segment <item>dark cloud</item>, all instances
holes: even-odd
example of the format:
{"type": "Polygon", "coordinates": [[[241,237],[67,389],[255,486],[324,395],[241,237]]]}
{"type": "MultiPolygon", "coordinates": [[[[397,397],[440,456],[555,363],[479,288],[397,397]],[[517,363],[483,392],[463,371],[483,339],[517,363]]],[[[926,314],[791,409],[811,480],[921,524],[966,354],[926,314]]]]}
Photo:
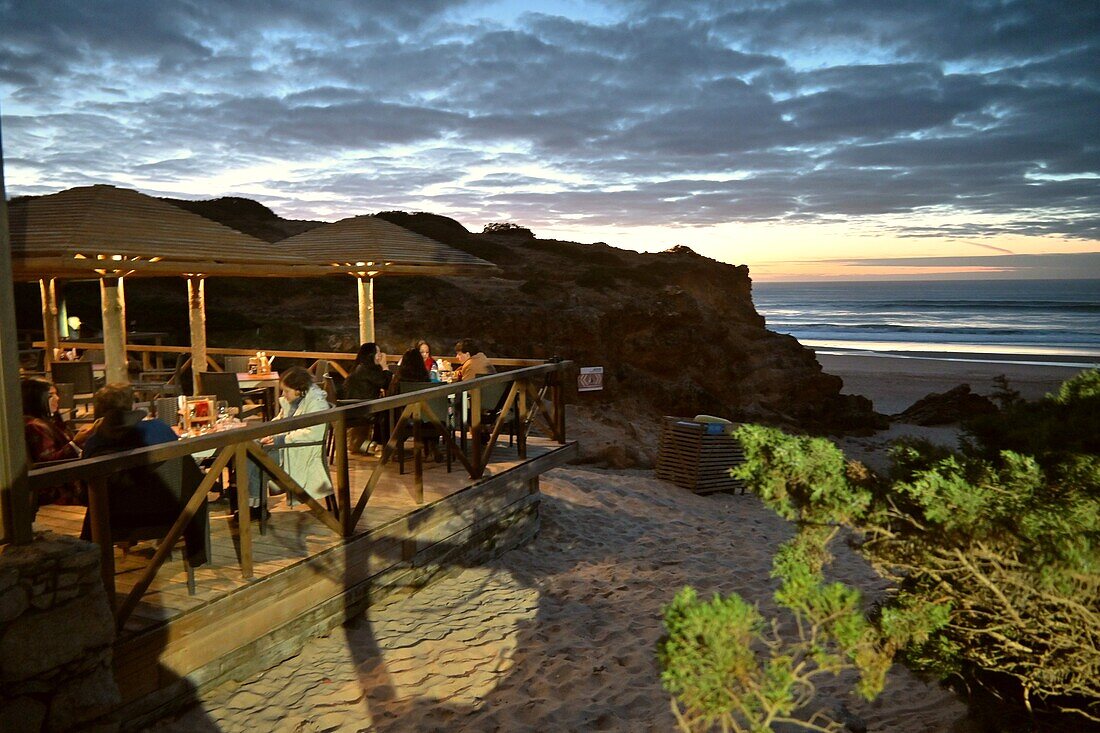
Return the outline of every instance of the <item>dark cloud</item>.
{"type": "Polygon", "coordinates": [[[10,192],[30,194],[88,182],[142,180],[171,194],[173,185],[235,171],[284,169],[252,184],[258,198],[299,215],[429,205],[478,220],[513,219],[537,226],[557,223],[703,225],[737,221],[833,221],[880,215],[972,214],[982,225],[953,224],[932,230],[916,222],[902,234],[976,236],[1010,232],[1100,239],[1100,5],[1094,2],[834,0],[763,0],[750,4],[668,0],[606,1],[599,21],[531,12],[514,19],[486,19],[477,5],[458,0],[415,3],[274,0],[209,3],[110,2],[0,0],[0,87],[10,192]]]}

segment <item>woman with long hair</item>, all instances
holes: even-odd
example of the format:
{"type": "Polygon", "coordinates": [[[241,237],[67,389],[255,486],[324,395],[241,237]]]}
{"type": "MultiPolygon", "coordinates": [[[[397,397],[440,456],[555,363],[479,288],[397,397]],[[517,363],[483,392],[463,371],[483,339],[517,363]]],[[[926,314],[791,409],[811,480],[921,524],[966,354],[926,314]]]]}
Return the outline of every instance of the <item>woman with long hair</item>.
{"type": "Polygon", "coordinates": [[[431,348],[427,341],[423,340],[419,340],[416,344],[416,348],[419,352],[424,364],[426,370],[431,371],[435,366],[435,360],[431,352],[431,348]]]}
{"type": "MultiPolygon", "coordinates": [[[[23,407],[24,433],[29,458],[32,465],[47,462],[80,458],[82,453],[79,443],[85,436],[78,438],[66,426],[59,412],[59,397],[55,385],[42,378],[29,378],[21,381],[21,392],[23,407]]],[[[39,489],[32,498],[35,508],[43,504],[81,505],[86,503],[86,490],[82,484],[76,481],[61,485],[39,489]]]]}

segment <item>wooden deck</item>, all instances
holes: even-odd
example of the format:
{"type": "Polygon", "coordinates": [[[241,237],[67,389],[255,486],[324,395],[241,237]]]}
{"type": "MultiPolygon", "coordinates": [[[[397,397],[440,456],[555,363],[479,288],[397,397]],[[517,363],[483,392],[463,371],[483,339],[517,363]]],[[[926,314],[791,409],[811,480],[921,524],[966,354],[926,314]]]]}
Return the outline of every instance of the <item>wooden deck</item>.
{"type": "MultiPolygon", "coordinates": [[[[236,527],[225,501],[210,504],[211,562],[195,570],[197,593],[189,596],[180,552],[163,565],[115,642],[115,671],[123,696],[122,716],[128,728],[164,713],[199,689],[245,677],[297,651],[310,636],[326,632],[385,594],[419,587],[450,567],[476,563],[529,539],[538,528],[538,475],[576,455],[576,445],[533,436],[528,439],[526,461],[502,438],[483,477],[475,481],[458,465],[450,474],[443,463],[425,463],[423,505],[413,501],[411,465],[401,477],[396,464],[387,465],[351,538],[343,540],[300,505],[287,506],[285,495],[273,498],[266,534],[260,535],[258,522],[252,522],[254,576],[242,578],[236,527]]],[[[119,604],[140,576],[154,552],[151,542],[114,555],[119,604]]],[[[83,507],[44,506],[38,512],[35,529],[78,535],[86,511],[83,507]]],[[[349,457],[353,505],[378,459],[357,455],[349,457]]]]}

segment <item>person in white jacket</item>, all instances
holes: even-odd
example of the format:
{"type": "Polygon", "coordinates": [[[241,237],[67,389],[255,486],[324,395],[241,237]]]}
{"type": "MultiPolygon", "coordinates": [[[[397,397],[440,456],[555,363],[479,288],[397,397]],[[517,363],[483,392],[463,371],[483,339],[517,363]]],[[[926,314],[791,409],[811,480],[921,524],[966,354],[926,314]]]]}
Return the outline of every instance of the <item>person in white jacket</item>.
{"type": "MultiPolygon", "coordinates": [[[[279,435],[262,438],[260,442],[298,484],[315,500],[332,495],[334,491],[324,447],[326,423],[319,424],[295,429],[279,435]]],[[[314,383],[309,372],[300,367],[293,367],[280,374],[280,409],[274,420],[287,418],[325,410],[330,407],[323,389],[314,383]]],[[[255,509],[261,505],[261,472],[256,463],[249,461],[249,478],[250,508],[255,509]]]]}

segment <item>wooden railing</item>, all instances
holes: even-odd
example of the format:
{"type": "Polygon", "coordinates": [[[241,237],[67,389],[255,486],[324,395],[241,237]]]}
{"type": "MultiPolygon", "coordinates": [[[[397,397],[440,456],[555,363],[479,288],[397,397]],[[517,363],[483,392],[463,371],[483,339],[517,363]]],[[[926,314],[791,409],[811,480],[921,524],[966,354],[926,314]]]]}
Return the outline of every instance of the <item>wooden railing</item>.
{"type": "MultiPolygon", "coordinates": [[[[345,377],[356,355],[352,353],[340,352],[273,350],[264,351],[269,356],[311,361],[307,369],[315,373],[318,366],[323,362],[329,362],[338,373],[345,377]]],[[[177,374],[190,366],[191,349],[187,346],[127,344],[126,350],[129,357],[141,362],[145,371],[149,371],[155,366],[162,367],[164,354],[186,355],[187,359],[176,370],[177,374]]],[[[214,371],[223,371],[223,366],[213,356],[255,356],[256,349],[207,347],[207,367],[214,371]]],[[[490,358],[489,362],[498,367],[516,368],[543,364],[544,359],[490,358]]],[[[85,350],[104,351],[104,344],[95,342],[65,341],[63,347],[85,350]]],[[[396,364],[401,355],[388,355],[388,363],[396,364]]],[[[32,347],[45,349],[45,341],[35,341],[32,347]]],[[[451,361],[456,359],[452,356],[440,356],[451,361]]]]}
{"type": "MultiPolygon", "coordinates": [[[[529,429],[537,422],[553,440],[564,444],[566,435],[562,379],[572,362],[557,362],[525,367],[454,384],[445,384],[421,390],[223,432],[31,470],[29,477],[30,491],[82,479],[89,487],[89,514],[92,540],[100,546],[102,578],[113,606],[115,595],[114,553],[109,520],[109,477],[120,471],[213,450],[213,463],[169,530],[160,541],[151,562],[115,614],[120,630],[225,468],[233,464],[237,473],[237,505],[243,509],[249,505],[247,461],[252,458],[329,529],[343,538],[351,537],[386,466],[412,430],[418,431],[422,419],[434,424],[442,433],[445,446],[475,481],[483,476],[510,410],[515,409],[518,420],[517,446],[520,457],[526,459],[526,440],[529,429]],[[332,427],[334,445],[333,473],[337,515],[325,510],[257,444],[258,439],[324,423],[332,427]],[[402,415],[356,502],[352,507],[346,434],[348,421],[399,408],[402,415]],[[459,410],[464,392],[469,394],[471,447],[469,458],[455,442],[452,430],[444,426],[447,416],[434,415],[428,403],[432,399],[455,394],[459,410]],[[484,430],[481,424],[481,391],[486,387],[503,383],[510,385],[495,423],[484,430]]],[[[239,562],[245,579],[253,576],[251,522],[239,521],[239,562]]],[[[413,448],[416,465],[410,493],[417,504],[424,501],[420,446],[413,448]]]]}

